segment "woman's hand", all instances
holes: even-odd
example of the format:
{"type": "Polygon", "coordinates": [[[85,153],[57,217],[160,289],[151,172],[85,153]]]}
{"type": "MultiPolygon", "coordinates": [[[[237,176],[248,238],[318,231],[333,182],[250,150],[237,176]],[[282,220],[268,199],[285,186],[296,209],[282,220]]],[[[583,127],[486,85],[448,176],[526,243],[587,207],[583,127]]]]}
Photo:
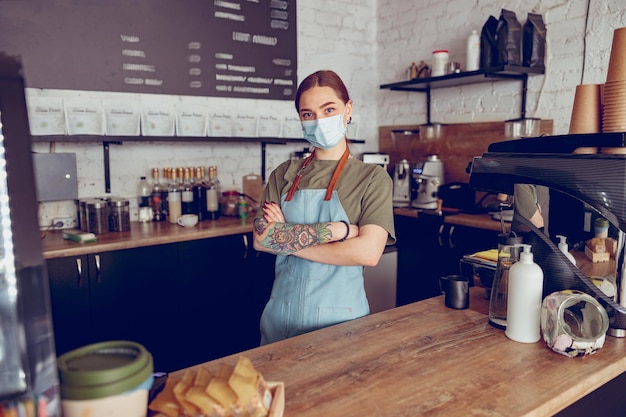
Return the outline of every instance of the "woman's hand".
{"type": "Polygon", "coordinates": [[[263,206],[264,216],[265,220],[269,223],[286,223],[285,217],[279,205],[274,202],[265,202],[263,206]]]}

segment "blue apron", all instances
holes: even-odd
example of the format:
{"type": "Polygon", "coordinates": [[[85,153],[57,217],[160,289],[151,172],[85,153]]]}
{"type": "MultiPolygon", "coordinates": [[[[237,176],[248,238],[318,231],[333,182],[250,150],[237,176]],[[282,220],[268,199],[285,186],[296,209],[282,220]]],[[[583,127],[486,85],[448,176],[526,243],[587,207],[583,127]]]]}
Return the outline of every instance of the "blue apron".
{"type": "MultiPolygon", "coordinates": [[[[367,315],[369,311],[369,305],[365,293],[362,266],[338,266],[309,261],[292,255],[277,256],[274,283],[271,295],[261,317],[261,344],[266,344],[367,315]]],[[[336,193],[333,189],[331,200],[325,201],[326,189],[306,189],[296,191],[291,201],[285,201],[286,194],[281,197],[281,208],[288,223],[308,224],[332,221],[349,221],[336,193]]]]}

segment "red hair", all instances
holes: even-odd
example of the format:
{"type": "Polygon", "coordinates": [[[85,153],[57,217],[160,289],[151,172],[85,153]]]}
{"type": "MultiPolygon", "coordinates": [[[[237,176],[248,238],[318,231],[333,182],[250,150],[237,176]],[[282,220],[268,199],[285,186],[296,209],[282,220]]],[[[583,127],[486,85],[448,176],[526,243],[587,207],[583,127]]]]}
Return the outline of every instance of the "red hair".
{"type": "Polygon", "coordinates": [[[296,93],[295,100],[295,106],[298,113],[300,109],[300,99],[302,94],[306,91],[316,86],[325,87],[331,87],[336,93],[338,97],[342,99],[344,103],[347,103],[350,99],[346,86],[338,75],[334,71],[328,70],[320,70],[309,75],[301,82],[296,93]]]}

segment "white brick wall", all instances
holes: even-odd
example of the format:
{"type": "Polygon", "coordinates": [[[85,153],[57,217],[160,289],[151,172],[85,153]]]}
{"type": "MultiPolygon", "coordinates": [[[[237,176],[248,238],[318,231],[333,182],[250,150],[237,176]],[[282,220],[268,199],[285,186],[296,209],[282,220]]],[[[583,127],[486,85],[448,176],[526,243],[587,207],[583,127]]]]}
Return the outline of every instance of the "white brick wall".
{"type": "MultiPolygon", "coordinates": [[[[359,125],[359,138],[368,142],[354,147],[356,153],[377,150],[377,130],[380,125],[423,123],[426,119],[425,95],[418,93],[393,92],[379,89],[379,85],[404,80],[406,69],[412,61],[428,60],[434,48],[447,48],[453,59],[464,64],[466,39],[472,29],[480,30],[490,14],[498,18],[502,8],[515,11],[522,25],[528,12],[542,13],[548,29],[547,75],[530,77],[528,85],[527,116],[555,119],[555,134],[567,133],[575,85],[582,83],[599,83],[604,82],[614,28],[626,26],[625,0],[586,1],[580,0],[535,0],[532,4],[524,0],[331,0],[301,1],[297,5],[299,79],[320,68],[334,69],[341,75],[349,88],[355,107],[355,119],[359,125]],[[583,50],[586,39],[585,65],[583,73],[583,50]],[[585,22],[589,3],[590,7],[586,33],[585,22]]],[[[111,196],[135,197],[138,177],[149,174],[150,167],[217,165],[222,183],[228,188],[240,188],[243,174],[261,172],[261,150],[258,144],[190,143],[127,143],[111,146],[111,196]]],[[[432,121],[463,122],[504,120],[519,116],[520,90],[518,82],[501,81],[433,91],[432,121]]],[[[33,146],[36,151],[76,152],[78,160],[79,198],[104,196],[103,153],[101,144],[38,143],[33,146]]],[[[286,115],[296,114],[292,102],[206,98],[208,104],[233,105],[240,109],[264,108],[286,115]]],[[[74,214],[74,202],[42,203],[40,211],[40,225],[48,225],[53,217],[74,214]]],[[[302,145],[270,145],[267,150],[267,168],[268,172],[302,145]]],[[[38,93],[56,95],[74,96],[86,93],[44,91],[38,93]]]]}
{"type": "MultiPolygon", "coordinates": [[[[405,70],[412,61],[429,60],[433,49],[448,49],[452,60],[465,64],[465,42],[472,29],[480,31],[490,14],[498,20],[502,8],[515,11],[519,22],[523,25],[529,12],[542,14],[547,29],[546,75],[528,77],[527,117],[551,118],[555,120],[554,134],[564,134],[568,131],[575,86],[582,83],[601,83],[605,80],[614,29],[626,26],[626,3],[622,0],[611,0],[599,2],[576,0],[540,0],[533,2],[518,0],[497,1],[491,0],[476,0],[472,1],[454,0],[443,1],[429,0],[414,2],[391,0],[378,0],[378,65],[381,84],[397,82],[404,79],[405,70]]],[[[520,83],[516,81],[501,81],[467,86],[432,90],[431,120],[445,122],[496,121],[519,117],[521,105],[520,83]]],[[[383,125],[423,123],[427,120],[425,94],[392,92],[385,90],[378,95],[378,124],[383,125]]]]}

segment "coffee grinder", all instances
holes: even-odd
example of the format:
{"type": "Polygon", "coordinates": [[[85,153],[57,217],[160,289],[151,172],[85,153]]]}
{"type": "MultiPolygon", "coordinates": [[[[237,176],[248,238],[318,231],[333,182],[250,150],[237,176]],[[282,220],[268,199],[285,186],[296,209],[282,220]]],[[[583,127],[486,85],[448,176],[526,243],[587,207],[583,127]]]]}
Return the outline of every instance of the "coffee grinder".
{"type": "Polygon", "coordinates": [[[415,197],[411,203],[411,207],[419,209],[437,209],[438,190],[440,185],[444,183],[444,175],[443,162],[439,159],[437,155],[429,155],[425,161],[416,162],[413,167],[411,174],[415,188],[415,197]]]}
{"type": "Polygon", "coordinates": [[[393,207],[409,207],[411,202],[411,167],[409,161],[405,159],[403,159],[395,164],[395,168],[393,178],[393,207]]]}

